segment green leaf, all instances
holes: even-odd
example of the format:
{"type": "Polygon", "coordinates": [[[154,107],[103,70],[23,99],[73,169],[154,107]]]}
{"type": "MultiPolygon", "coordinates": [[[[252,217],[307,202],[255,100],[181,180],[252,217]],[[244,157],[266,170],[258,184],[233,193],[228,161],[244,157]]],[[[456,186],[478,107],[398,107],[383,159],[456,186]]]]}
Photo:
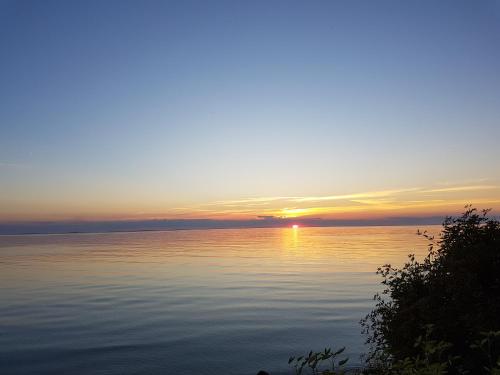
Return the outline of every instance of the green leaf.
{"type": "Polygon", "coordinates": [[[341,366],[348,362],[349,358],[345,358],[344,360],[339,361],[338,365],[341,366]]]}
{"type": "Polygon", "coordinates": [[[342,347],[342,348],[336,351],[333,355],[335,356],[342,353],[345,349],[345,347],[342,347]]]}

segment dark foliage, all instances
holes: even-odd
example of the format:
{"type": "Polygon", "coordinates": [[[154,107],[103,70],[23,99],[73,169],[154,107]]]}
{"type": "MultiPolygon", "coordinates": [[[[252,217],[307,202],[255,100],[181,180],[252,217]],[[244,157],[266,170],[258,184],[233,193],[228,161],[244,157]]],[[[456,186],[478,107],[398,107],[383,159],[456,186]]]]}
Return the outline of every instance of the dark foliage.
{"type": "MultiPolygon", "coordinates": [[[[414,344],[418,338],[426,335],[426,327],[432,326],[432,338],[449,344],[446,350],[447,356],[453,359],[453,364],[448,367],[450,374],[469,370],[471,374],[480,374],[487,365],[484,355],[474,349],[474,344],[484,332],[500,330],[500,223],[496,220],[489,218],[487,209],[480,214],[473,208],[466,207],[466,212],[459,218],[447,218],[443,224],[443,230],[438,240],[426,233],[420,233],[430,241],[428,256],[420,262],[411,254],[407,263],[401,269],[386,265],[378,269],[378,273],[382,276],[385,289],[382,293],[375,296],[376,307],[362,322],[364,332],[369,336],[367,341],[371,348],[369,363],[391,363],[422,355],[421,348],[414,344]]],[[[494,355],[498,356],[498,348],[494,348],[494,355]]]]}
{"type": "Polygon", "coordinates": [[[304,370],[309,370],[310,375],[341,375],[346,374],[343,366],[348,362],[349,358],[347,357],[341,360],[338,360],[338,356],[344,352],[345,347],[334,351],[330,348],[325,348],[324,351],[315,352],[311,350],[308,354],[297,357],[293,356],[289,358],[288,363],[290,365],[294,368],[296,375],[300,375],[303,374],[304,370]]]}

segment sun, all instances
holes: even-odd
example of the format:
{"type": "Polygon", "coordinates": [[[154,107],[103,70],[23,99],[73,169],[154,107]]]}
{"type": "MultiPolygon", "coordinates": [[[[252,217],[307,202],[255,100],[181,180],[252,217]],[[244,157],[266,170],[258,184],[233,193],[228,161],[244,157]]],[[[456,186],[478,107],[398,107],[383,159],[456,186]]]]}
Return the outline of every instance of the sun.
{"type": "Polygon", "coordinates": [[[292,226],[293,229],[298,229],[299,227],[299,225],[295,224],[293,225],[292,226]]]}

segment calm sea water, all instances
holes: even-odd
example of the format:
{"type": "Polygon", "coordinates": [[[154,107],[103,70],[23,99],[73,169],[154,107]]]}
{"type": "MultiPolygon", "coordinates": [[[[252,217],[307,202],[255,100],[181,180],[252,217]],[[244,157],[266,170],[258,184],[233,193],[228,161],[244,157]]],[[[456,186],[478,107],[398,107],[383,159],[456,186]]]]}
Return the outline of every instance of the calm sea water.
{"type": "MultiPolygon", "coordinates": [[[[373,306],[372,296],[379,288],[379,279],[373,272],[383,263],[403,264],[408,253],[426,254],[426,241],[415,234],[417,227],[358,227],[354,228],[309,228],[205,230],[128,233],[14,236],[0,236],[0,374],[255,374],[261,367],[275,374],[288,373],[287,357],[314,349],[345,346],[353,364],[359,363],[359,356],[364,350],[359,321],[373,306]]],[[[438,234],[440,227],[430,227],[431,231],[438,234]]]]}

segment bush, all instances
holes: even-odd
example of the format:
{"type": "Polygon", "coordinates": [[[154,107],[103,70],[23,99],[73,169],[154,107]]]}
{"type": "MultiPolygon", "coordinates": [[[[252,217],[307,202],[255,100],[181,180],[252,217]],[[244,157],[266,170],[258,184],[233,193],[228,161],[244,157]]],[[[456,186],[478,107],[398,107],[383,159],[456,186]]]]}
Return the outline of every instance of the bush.
{"type": "Polygon", "coordinates": [[[341,360],[336,358],[345,351],[345,347],[344,347],[334,352],[331,348],[325,348],[324,351],[317,352],[311,351],[307,354],[302,356],[289,358],[288,363],[290,365],[294,368],[296,375],[302,375],[304,370],[309,370],[310,375],[342,375],[346,373],[343,367],[348,361],[347,357],[341,360]]]}
{"type": "MultiPolygon", "coordinates": [[[[413,361],[427,357],[426,349],[417,344],[424,336],[428,342],[439,343],[439,371],[427,373],[464,373],[468,371],[472,374],[493,373],[499,353],[498,340],[490,340],[489,355],[484,355],[477,343],[485,333],[500,330],[500,222],[488,217],[488,209],[479,214],[474,208],[466,207],[465,213],[459,218],[447,218],[443,224],[443,228],[438,241],[425,232],[421,234],[429,240],[429,253],[421,263],[409,254],[409,261],[400,269],[387,264],[376,272],[382,276],[385,288],[381,294],[375,295],[376,305],[373,311],[362,320],[363,331],[368,335],[367,343],[371,346],[367,361],[371,367],[387,367],[408,365],[415,367],[413,361]]],[[[401,371],[397,373],[412,373],[401,371]]]]}

